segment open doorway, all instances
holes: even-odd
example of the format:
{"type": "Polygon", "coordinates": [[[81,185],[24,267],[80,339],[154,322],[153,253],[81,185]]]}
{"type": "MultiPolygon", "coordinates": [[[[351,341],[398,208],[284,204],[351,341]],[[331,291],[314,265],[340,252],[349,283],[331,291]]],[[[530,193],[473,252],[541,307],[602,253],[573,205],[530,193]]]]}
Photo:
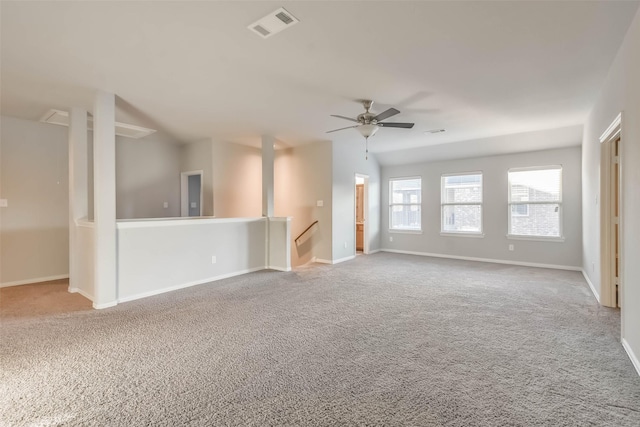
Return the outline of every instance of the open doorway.
{"type": "Polygon", "coordinates": [[[621,275],[623,259],[621,240],[623,236],[622,209],[621,173],[623,144],[621,132],[622,116],[618,116],[600,138],[601,146],[601,282],[601,303],[606,306],[613,307],[622,307],[624,298],[623,279],[621,275]]]}
{"type": "Polygon", "coordinates": [[[367,218],[369,210],[368,207],[368,192],[369,178],[367,175],[359,174],[355,174],[355,248],[356,254],[368,254],[369,250],[368,227],[367,218]]]}
{"type": "Polygon", "coordinates": [[[197,217],[202,216],[202,209],[203,193],[202,182],[203,170],[196,171],[182,172],[181,175],[181,217],[197,217]]]}

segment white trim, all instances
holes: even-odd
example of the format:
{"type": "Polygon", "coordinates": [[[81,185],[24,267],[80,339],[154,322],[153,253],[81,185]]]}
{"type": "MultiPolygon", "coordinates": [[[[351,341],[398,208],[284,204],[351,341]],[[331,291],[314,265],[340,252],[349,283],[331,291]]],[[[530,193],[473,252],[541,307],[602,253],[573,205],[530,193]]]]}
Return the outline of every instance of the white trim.
{"type": "Polygon", "coordinates": [[[381,251],[380,249],[376,249],[371,251],[367,254],[373,254],[377,253],[381,251]]]}
{"type": "Polygon", "coordinates": [[[388,249],[383,248],[381,251],[386,252],[431,257],[463,260],[483,262],[512,265],[531,267],[565,270],[574,271],[582,271],[581,267],[550,264],[536,263],[525,262],[505,260],[471,257],[442,254],[429,253],[388,249]]]}
{"type": "Polygon", "coordinates": [[[101,304],[93,303],[93,308],[96,309],[101,310],[99,309],[104,309],[116,306],[118,303],[118,301],[114,301],[110,302],[101,304]]]}
{"type": "Polygon", "coordinates": [[[275,271],[285,272],[289,272],[292,270],[289,266],[289,268],[285,268],[273,266],[267,266],[266,269],[274,270],[275,271]]]}
{"type": "Polygon", "coordinates": [[[595,287],[589,278],[587,274],[583,268],[581,271],[584,277],[584,278],[592,292],[598,303],[600,303],[600,296],[595,287]]]}
{"type": "Polygon", "coordinates": [[[95,228],[95,224],[94,221],[89,221],[88,219],[84,218],[82,219],[75,220],[75,225],[79,227],[84,227],[93,229],[95,228]]]}
{"type": "Polygon", "coordinates": [[[462,237],[479,238],[483,238],[485,237],[485,233],[469,232],[440,232],[440,236],[451,237],[462,237]]]}
{"type": "Polygon", "coordinates": [[[59,275],[42,277],[23,280],[15,281],[10,282],[0,283],[0,288],[10,287],[15,286],[31,284],[50,281],[57,280],[66,279],[70,278],[68,274],[63,275],[59,275]]]}
{"type": "Polygon", "coordinates": [[[332,261],[324,259],[322,259],[314,257],[312,260],[312,262],[324,264],[332,264],[332,261]]]}
{"type": "Polygon", "coordinates": [[[255,268],[247,269],[212,277],[207,278],[176,285],[161,289],[145,292],[122,298],[119,298],[116,303],[126,302],[148,297],[185,288],[198,285],[233,277],[266,269],[262,266],[255,268]]]}
{"type": "Polygon", "coordinates": [[[636,356],[628,342],[623,338],[621,341],[622,345],[631,361],[638,375],[640,375],[640,361],[638,357],[636,356]]]}
{"type": "Polygon", "coordinates": [[[95,300],[94,299],[92,295],[82,289],[78,288],[71,288],[72,287],[68,288],[68,290],[69,293],[78,293],[91,301],[95,300]]]}
{"type": "MultiPolygon", "coordinates": [[[[274,222],[290,222],[292,219],[292,217],[269,217],[268,216],[269,221],[274,222]]],[[[241,219],[245,219],[243,218],[238,218],[241,219]]],[[[267,217],[263,217],[266,218],[268,218],[267,217]]],[[[236,219],[238,219],[237,217],[236,219]]]]}
{"type": "Polygon", "coordinates": [[[556,242],[564,242],[566,238],[562,237],[564,236],[556,237],[548,236],[550,237],[540,236],[513,235],[507,234],[506,237],[510,240],[524,240],[533,241],[556,242]]]}
{"type": "Polygon", "coordinates": [[[195,225],[210,224],[231,223],[235,222],[240,223],[266,221],[267,217],[247,218],[236,218],[194,217],[175,217],[173,218],[155,218],[126,220],[118,220],[116,225],[117,229],[156,227],[163,227],[179,225],[195,225]]]}
{"type": "Polygon", "coordinates": [[[338,259],[332,261],[331,264],[336,264],[355,259],[356,255],[352,255],[338,259]]]}
{"type": "Polygon", "coordinates": [[[393,229],[389,229],[388,231],[389,233],[406,234],[423,234],[423,231],[421,230],[409,230],[393,229]]]}
{"type": "Polygon", "coordinates": [[[622,112],[620,112],[609,126],[603,133],[599,138],[600,144],[616,137],[619,132],[620,134],[622,119],[622,112]]]}

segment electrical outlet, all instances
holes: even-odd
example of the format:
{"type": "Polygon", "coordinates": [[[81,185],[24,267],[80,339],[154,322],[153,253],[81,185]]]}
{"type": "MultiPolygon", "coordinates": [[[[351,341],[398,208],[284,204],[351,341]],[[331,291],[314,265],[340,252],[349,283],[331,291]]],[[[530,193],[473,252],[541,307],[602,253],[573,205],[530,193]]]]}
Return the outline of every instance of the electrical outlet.
{"type": "Polygon", "coordinates": [[[344,247],[346,250],[347,246],[347,242],[344,242],[344,247]]]}
{"type": "Polygon", "coordinates": [[[8,207],[8,200],[6,199],[0,199],[0,207],[8,207]]]}
{"type": "Polygon", "coordinates": [[[508,247],[509,251],[514,251],[514,244],[509,244],[509,245],[508,247]]]}
{"type": "Polygon", "coordinates": [[[317,207],[323,207],[323,200],[317,200],[317,207]]]}
{"type": "Polygon", "coordinates": [[[595,272],[595,263],[592,262],[592,272],[595,272]]]}
{"type": "Polygon", "coordinates": [[[391,235],[389,238],[390,243],[391,242],[393,242],[393,238],[391,235]]]}
{"type": "Polygon", "coordinates": [[[164,208],[168,208],[169,207],[169,203],[168,202],[164,202],[163,205],[164,208]]]}
{"type": "Polygon", "coordinates": [[[212,264],[216,264],[217,262],[217,258],[215,255],[211,257],[211,262],[212,264]]]}

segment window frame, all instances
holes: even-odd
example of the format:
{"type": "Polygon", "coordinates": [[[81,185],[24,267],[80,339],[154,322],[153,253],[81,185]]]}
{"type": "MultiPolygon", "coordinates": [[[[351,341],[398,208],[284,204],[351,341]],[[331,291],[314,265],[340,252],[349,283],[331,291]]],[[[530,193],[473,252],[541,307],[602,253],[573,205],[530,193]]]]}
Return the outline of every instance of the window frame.
{"type": "Polygon", "coordinates": [[[440,218],[441,220],[440,235],[443,236],[480,237],[484,237],[484,178],[483,171],[468,171],[470,172],[447,173],[441,175],[441,180],[440,193],[441,197],[440,218]],[[455,176],[467,176],[470,175],[480,175],[481,179],[481,202],[444,202],[445,178],[455,176]],[[444,230],[444,212],[445,206],[480,206],[480,231],[454,231],[444,230]]]}
{"type": "Polygon", "coordinates": [[[389,185],[388,202],[389,206],[388,215],[389,213],[388,222],[388,231],[391,233],[422,234],[422,215],[423,211],[422,206],[423,195],[422,176],[405,176],[401,177],[397,177],[389,178],[389,185]],[[420,213],[420,229],[406,229],[392,228],[392,217],[393,213],[392,211],[394,206],[418,206],[420,213]],[[416,179],[420,180],[420,203],[393,203],[393,182],[397,181],[416,180],[416,179]]]}
{"type": "MultiPolygon", "coordinates": [[[[563,197],[563,167],[560,163],[555,165],[537,166],[510,168],[507,172],[507,212],[508,216],[507,233],[507,238],[514,240],[528,240],[537,241],[560,242],[564,242],[563,221],[564,214],[563,197]],[[560,170],[558,200],[556,201],[537,201],[515,202],[511,201],[511,178],[510,174],[514,172],[543,171],[546,170],[560,170]],[[512,206],[519,205],[558,205],[558,236],[527,235],[515,234],[511,234],[512,226],[512,206]]],[[[529,214],[529,208],[527,207],[527,217],[529,214]]],[[[517,215],[517,217],[523,217],[526,215],[517,215]]]]}

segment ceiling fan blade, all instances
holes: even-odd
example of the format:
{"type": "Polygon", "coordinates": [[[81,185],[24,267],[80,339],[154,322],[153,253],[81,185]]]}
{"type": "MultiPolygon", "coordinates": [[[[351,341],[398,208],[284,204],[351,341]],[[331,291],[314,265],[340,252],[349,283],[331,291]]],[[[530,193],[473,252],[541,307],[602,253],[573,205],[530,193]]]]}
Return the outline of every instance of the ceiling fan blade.
{"type": "Polygon", "coordinates": [[[406,128],[408,129],[413,128],[414,124],[415,123],[377,123],[378,126],[385,127],[402,128],[406,128]]]}
{"type": "Polygon", "coordinates": [[[342,128],[331,130],[332,131],[328,131],[325,133],[330,133],[338,131],[347,129],[354,128],[358,127],[360,125],[353,125],[355,126],[350,126],[342,128]]]}
{"type": "Polygon", "coordinates": [[[330,115],[330,116],[347,120],[358,123],[359,122],[355,119],[349,117],[338,115],[330,115]]]}
{"type": "Polygon", "coordinates": [[[394,108],[390,108],[374,117],[372,120],[376,120],[379,122],[400,113],[400,111],[394,108]]]}

